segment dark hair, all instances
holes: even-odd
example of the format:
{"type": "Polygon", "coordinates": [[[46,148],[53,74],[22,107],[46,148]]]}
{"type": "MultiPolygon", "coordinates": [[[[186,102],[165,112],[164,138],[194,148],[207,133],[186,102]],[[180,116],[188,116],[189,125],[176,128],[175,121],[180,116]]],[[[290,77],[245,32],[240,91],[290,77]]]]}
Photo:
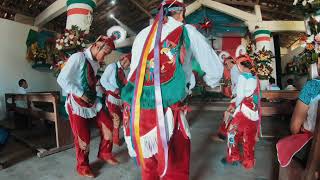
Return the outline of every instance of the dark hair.
{"type": "Polygon", "coordinates": [[[275,79],[272,77],[269,78],[269,83],[272,84],[276,83],[275,82],[275,79]]]}
{"type": "Polygon", "coordinates": [[[287,84],[289,85],[293,85],[294,84],[294,80],[290,78],[288,79],[287,80],[287,84]]]}
{"type": "Polygon", "coordinates": [[[99,80],[101,79],[101,76],[100,75],[96,75],[96,79],[99,80]]]}
{"type": "Polygon", "coordinates": [[[22,86],[25,81],[26,83],[26,80],[24,79],[20,79],[18,82],[19,86],[21,87],[22,86]]]}
{"type": "Polygon", "coordinates": [[[255,76],[256,74],[255,67],[252,65],[253,64],[248,61],[244,61],[239,63],[241,64],[241,65],[249,69],[250,69],[252,75],[255,76]]]}

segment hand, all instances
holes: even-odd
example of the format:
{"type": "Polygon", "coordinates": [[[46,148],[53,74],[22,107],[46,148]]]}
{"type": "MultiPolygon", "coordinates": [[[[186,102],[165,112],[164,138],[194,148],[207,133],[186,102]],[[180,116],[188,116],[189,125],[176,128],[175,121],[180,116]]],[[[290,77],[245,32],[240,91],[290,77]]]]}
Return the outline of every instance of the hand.
{"type": "Polygon", "coordinates": [[[84,94],[81,98],[83,101],[89,104],[90,104],[90,99],[85,95],[84,94]]]}
{"type": "Polygon", "coordinates": [[[120,95],[120,90],[119,89],[115,89],[114,93],[118,95],[120,95]]]}
{"type": "Polygon", "coordinates": [[[234,112],[235,111],[235,107],[233,106],[229,106],[227,110],[229,112],[234,112]]]}

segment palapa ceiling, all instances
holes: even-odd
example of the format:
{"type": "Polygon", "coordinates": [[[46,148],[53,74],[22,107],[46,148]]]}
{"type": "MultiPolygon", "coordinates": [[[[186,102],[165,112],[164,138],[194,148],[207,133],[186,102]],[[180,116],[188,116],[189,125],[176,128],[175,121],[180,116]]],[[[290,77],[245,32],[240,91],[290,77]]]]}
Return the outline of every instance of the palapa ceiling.
{"type": "MultiPolygon", "coordinates": [[[[92,26],[92,32],[95,34],[105,34],[106,30],[112,26],[118,24],[114,19],[110,18],[111,13],[117,19],[127,26],[133,31],[137,33],[149,24],[149,20],[151,16],[151,12],[158,6],[161,0],[116,0],[115,4],[110,1],[112,0],[98,0],[97,7],[94,12],[94,18],[92,26]]],[[[293,5],[293,0],[214,0],[251,13],[255,12],[253,6],[257,4],[261,6],[262,15],[264,20],[303,20],[303,14],[293,5]]],[[[0,0],[0,17],[3,18],[14,20],[15,14],[21,14],[33,17],[35,17],[47,7],[52,4],[55,0],[0,0]]],[[[64,13],[47,24],[46,23],[45,28],[59,32],[63,31],[66,20],[66,14],[64,13]]],[[[295,33],[291,32],[289,33],[280,33],[280,41],[282,47],[289,47],[293,42],[297,40],[300,33],[295,33]]],[[[196,0],[185,0],[185,4],[190,4],[196,0]]]]}

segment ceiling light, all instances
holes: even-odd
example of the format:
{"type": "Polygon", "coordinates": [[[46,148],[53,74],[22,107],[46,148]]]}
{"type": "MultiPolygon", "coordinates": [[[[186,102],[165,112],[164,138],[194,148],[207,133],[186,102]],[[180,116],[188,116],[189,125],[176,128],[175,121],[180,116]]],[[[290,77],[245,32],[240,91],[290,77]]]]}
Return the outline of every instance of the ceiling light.
{"type": "Polygon", "coordinates": [[[114,18],[114,14],[110,14],[109,16],[110,18],[114,18]]]}
{"type": "Polygon", "coordinates": [[[116,3],[116,0],[112,0],[111,3],[113,5],[117,4],[116,3]]]}

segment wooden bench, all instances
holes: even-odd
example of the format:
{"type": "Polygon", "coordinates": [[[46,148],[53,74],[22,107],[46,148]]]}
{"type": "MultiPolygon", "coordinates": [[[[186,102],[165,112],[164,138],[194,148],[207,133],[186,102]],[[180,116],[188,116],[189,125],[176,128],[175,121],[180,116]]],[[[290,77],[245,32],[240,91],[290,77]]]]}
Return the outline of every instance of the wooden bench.
{"type": "Polygon", "coordinates": [[[266,117],[269,116],[282,116],[291,115],[293,112],[296,100],[297,100],[299,95],[299,91],[289,91],[281,90],[279,91],[262,91],[262,116],[266,117]],[[267,100],[267,102],[265,101],[263,100],[267,100]]]}
{"type": "Polygon", "coordinates": [[[279,173],[279,180],[315,180],[320,179],[319,175],[320,171],[320,107],[318,107],[317,118],[314,135],[313,137],[311,149],[309,153],[306,168],[304,169],[301,164],[293,159],[289,165],[289,166],[284,168],[280,166],[279,173]]]}
{"type": "Polygon", "coordinates": [[[14,137],[23,142],[32,148],[36,148],[38,157],[42,157],[65,150],[73,147],[73,138],[71,128],[68,120],[64,119],[59,113],[60,93],[58,92],[38,92],[36,93],[29,93],[24,95],[20,94],[5,94],[6,105],[7,113],[12,112],[17,112],[21,113],[25,115],[31,119],[41,119],[49,121],[53,123],[55,127],[55,147],[50,149],[42,148],[37,147],[33,144],[31,144],[22,137],[18,136],[14,137]],[[51,106],[50,110],[42,110],[34,105],[40,103],[50,104],[51,106]],[[17,107],[15,103],[19,100],[27,101],[27,107],[23,108],[24,107],[17,107]],[[11,104],[10,102],[9,98],[11,100],[11,104]]]}

